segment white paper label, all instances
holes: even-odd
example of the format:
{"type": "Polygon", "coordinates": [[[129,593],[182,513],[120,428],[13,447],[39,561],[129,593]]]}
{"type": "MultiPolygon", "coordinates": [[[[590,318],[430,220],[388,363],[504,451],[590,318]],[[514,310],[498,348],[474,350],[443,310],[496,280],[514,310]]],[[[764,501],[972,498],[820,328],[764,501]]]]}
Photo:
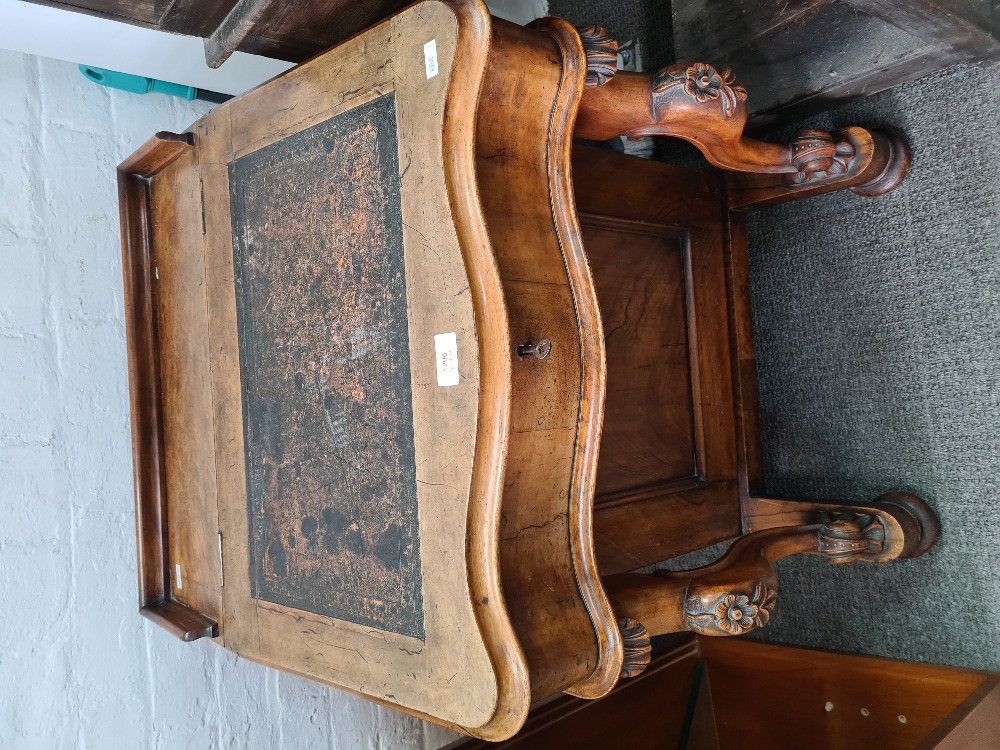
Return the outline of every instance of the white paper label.
{"type": "Polygon", "coordinates": [[[176,588],[179,590],[183,588],[183,583],[182,579],[181,566],[180,564],[175,564],[175,570],[176,588]]]}
{"type": "Polygon", "coordinates": [[[432,39],[423,46],[424,53],[426,77],[429,79],[437,75],[439,70],[436,43],[436,39],[432,39]]]}
{"type": "Polygon", "coordinates": [[[457,338],[455,332],[434,335],[436,358],[437,376],[438,386],[456,386],[460,382],[458,366],[457,349],[457,338]]]}

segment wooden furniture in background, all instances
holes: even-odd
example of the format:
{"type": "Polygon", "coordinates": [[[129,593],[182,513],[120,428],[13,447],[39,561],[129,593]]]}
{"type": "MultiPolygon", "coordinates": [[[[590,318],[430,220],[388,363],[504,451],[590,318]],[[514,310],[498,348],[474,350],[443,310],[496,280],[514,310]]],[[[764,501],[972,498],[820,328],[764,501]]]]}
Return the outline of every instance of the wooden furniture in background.
{"type": "Polygon", "coordinates": [[[294,62],[301,62],[360,32],[410,5],[409,0],[299,0],[293,4],[262,0],[26,0],[51,7],[94,15],[143,27],[205,39],[206,59],[212,67],[218,67],[236,50],[294,62]]]}
{"type": "MultiPolygon", "coordinates": [[[[829,748],[865,747],[906,750],[935,748],[935,731],[967,713],[969,698],[976,704],[1000,684],[1000,676],[984,672],[732,640],[706,639],[699,644],[707,664],[721,748],[754,746],[776,750],[797,750],[804,747],[829,748]]],[[[999,725],[994,723],[993,742],[1000,737],[999,725]]]]}
{"type": "MultiPolygon", "coordinates": [[[[751,107],[752,127],[762,127],[831,108],[851,99],[869,95],[957,63],[996,60],[1000,54],[999,29],[991,0],[939,0],[915,2],[896,0],[805,0],[791,3],[775,0],[672,0],[674,48],[679,61],[701,60],[738,69],[743,83],[756,93],[751,107]]],[[[37,3],[205,39],[206,60],[216,68],[237,50],[299,63],[347,39],[407,6],[408,0],[306,0],[292,4],[266,0],[28,0],[37,3]]]]}
{"type": "Polygon", "coordinates": [[[451,744],[448,750],[484,750],[490,746],[514,750],[629,747],[633,750],[803,750],[842,750],[846,748],[893,750],[941,750],[1000,747],[1000,676],[991,673],[757,643],[740,639],[711,639],[700,636],[677,642],[656,656],[641,677],[623,682],[600,702],[564,697],[534,709],[519,734],[498,745],[469,739],[451,744]]]}
{"type": "Polygon", "coordinates": [[[183,135],[159,134],[119,168],[139,545],[141,613],[186,640],[209,636],[242,656],[328,684],[486,739],[509,738],[523,724],[530,705],[563,692],[598,699],[649,660],[649,633],[739,634],[765,625],[777,601],[774,561],[789,554],[816,554],[836,563],[883,562],[924,553],[937,537],[937,519],[917,497],[894,492],[868,504],[793,502],[758,497],[760,466],[745,244],[737,210],[843,189],[876,196],[898,187],[908,168],[909,152],[900,139],[854,127],[834,134],[807,132],[788,147],[745,139],[746,93],[729,73],[703,64],[670,67],[654,76],[616,72],[615,42],[603,29],[577,29],[555,18],[525,28],[491,18],[480,0],[427,0],[208,114],[183,135]],[[620,133],[685,137],[720,167],[747,173],[730,180],[573,145],[573,135],[597,140],[620,133]],[[627,573],[636,567],[736,537],[729,555],[707,569],[649,576],[627,573]]]}
{"type": "Polygon", "coordinates": [[[795,120],[898,85],[955,64],[995,61],[1000,57],[1000,24],[992,0],[806,0],[791,2],[773,0],[672,0],[674,47],[678,60],[709,60],[739,70],[742,82],[756,94],[750,110],[752,127],[758,128],[795,120]]]}
{"type": "MultiPolygon", "coordinates": [[[[448,746],[448,750],[484,750],[495,747],[522,750],[536,748],[548,750],[581,750],[585,748],[629,748],[633,750],[686,750],[680,741],[689,732],[702,684],[708,687],[696,636],[690,635],[678,638],[672,646],[656,656],[642,675],[623,681],[607,696],[597,701],[589,701],[570,696],[561,696],[534,708],[522,729],[506,742],[494,743],[477,740],[460,740],[448,746]]],[[[708,734],[714,738],[714,718],[708,710],[711,728],[708,734]]],[[[710,706],[710,696],[707,702],[703,700],[700,713],[710,706]]],[[[688,744],[688,750],[704,750],[698,746],[688,744]]]]}

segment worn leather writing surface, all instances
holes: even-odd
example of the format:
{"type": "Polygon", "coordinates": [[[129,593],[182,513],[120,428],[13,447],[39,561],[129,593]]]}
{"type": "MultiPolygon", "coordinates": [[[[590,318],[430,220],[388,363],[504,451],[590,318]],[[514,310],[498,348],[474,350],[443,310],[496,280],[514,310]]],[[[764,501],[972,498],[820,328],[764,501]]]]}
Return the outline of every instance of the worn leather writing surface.
{"type": "Polygon", "coordinates": [[[252,597],[405,635],[423,637],[423,622],[412,403],[395,100],[390,93],[233,161],[230,176],[248,494],[250,580],[252,597]]]}

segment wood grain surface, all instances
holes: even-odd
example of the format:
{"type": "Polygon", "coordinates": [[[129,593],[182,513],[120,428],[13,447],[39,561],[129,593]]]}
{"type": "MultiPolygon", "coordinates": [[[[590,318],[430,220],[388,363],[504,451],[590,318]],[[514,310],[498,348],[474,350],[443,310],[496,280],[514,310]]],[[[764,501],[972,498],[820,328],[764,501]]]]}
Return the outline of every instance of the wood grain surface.
{"type": "MultiPolygon", "coordinates": [[[[457,54],[489,30],[479,6],[472,6],[472,15],[460,34],[455,13],[446,3],[425,3],[368,32],[363,39],[341,47],[235,102],[232,111],[232,156],[238,158],[394,91],[397,104],[408,330],[424,607],[424,639],[410,637],[253,599],[246,585],[246,519],[238,519],[235,504],[246,504],[242,484],[224,490],[221,505],[232,516],[225,528],[227,576],[226,599],[238,612],[239,627],[223,629],[226,645],[246,655],[327,681],[478,731],[486,731],[502,703],[489,648],[497,648],[496,640],[482,633],[474,607],[502,613],[503,602],[498,590],[474,599],[469,587],[468,557],[484,553],[465,546],[470,525],[487,523],[491,499],[472,490],[480,389],[479,353],[467,263],[455,229],[443,162],[442,117],[469,122],[469,139],[474,110],[457,106],[447,97],[457,54]],[[437,385],[433,344],[434,334],[456,331],[461,383],[446,389],[437,385]],[[435,38],[442,73],[428,79],[425,71],[423,45],[435,38]]],[[[241,424],[218,421],[229,445],[241,424]]],[[[466,75],[485,65],[485,54],[467,62],[466,75]]],[[[238,383],[216,381],[216,391],[238,389],[238,383]]],[[[232,346],[231,327],[217,337],[232,346]]],[[[517,661],[516,642],[504,661],[517,661]]],[[[501,688],[521,696],[515,683],[501,688]]],[[[222,245],[217,254],[233,251],[222,245]]]]}
{"type": "Polygon", "coordinates": [[[740,521],[731,346],[725,266],[725,237],[719,185],[712,177],[607,151],[579,146],[573,152],[574,178],[585,246],[595,280],[608,348],[607,400],[597,479],[600,494],[594,516],[596,550],[603,575],[631,570],[739,535],[740,521]]]}
{"type": "Polygon", "coordinates": [[[740,747],[749,750],[799,750],[806,747],[821,750],[839,750],[843,748],[915,748],[988,678],[986,673],[876,658],[792,648],[741,640],[700,637],[699,645],[708,665],[721,748],[740,747]]]}
{"type": "Polygon", "coordinates": [[[697,347],[689,248],[686,233],[667,226],[625,221],[588,214],[583,219],[587,251],[597,280],[610,366],[607,406],[609,416],[603,433],[604,447],[599,460],[597,502],[606,503],[654,485],[682,482],[700,482],[704,473],[702,425],[698,373],[690,366],[697,347]]]}
{"type": "MultiPolygon", "coordinates": [[[[158,320],[169,330],[165,404],[169,407],[165,481],[171,489],[169,516],[177,534],[186,597],[219,616],[222,643],[244,657],[309,677],[476,735],[495,739],[515,732],[528,711],[528,669],[508,616],[500,587],[498,530],[510,410],[510,345],[504,296],[476,189],[474,138],[476,107],[490,47],[490,18],[478,0],[427,0],[336,50],[210,113],[192,127],[195,149],[172,162],[158,149],[137,153],[135,164],[172,167],[152,189],[162,216],[154,241],[172,258],[158,320]],[[399,140],[383,178],[398,185],[403,269],[360,268],[361,275],[385,273],[400,283],[400,335],[389,341],[392,356],[405,352],[413,422],[392,423],[412,435],[418,535],[385,541],[393,515],[359,505],[334,539],[354,555],[350,542],[397,560],[405,543],[418,550],[422,577],[412,584],[423,621],[422,632],[382,620],[324,614],[319,607],[255,599],[250,584],[255,572],[277,573],[282,561],[270,537],[252,566],[247,481],[267,478],[263,463],[247,460],[242,396],[246,373],[239,346],[230,167],[244,158],[269,163],[276,143],[306,139],[346,112],[373,123],[370,108],[394,100],[390,121],[399,140]],[[434,336],[450,332],[456,334],[459,385],[441,386],[437,378],[434,336]],[[439,69],[429,74],[423,45],[435,41],[439,69]],[[203,580],[207,595],[194,600],[203,580]]],[[[385,139],[364,142],[337,154],[344,174],[336,185],[309,180],[308,171],[253,222],[235,226],[246,252],[259,241],[271,251],[266,259],[293,287],[267,290],[262,309],[286,324],[295,297],[329,289],[335,275],[357,282],[358,266],[330,249],[351,239],[315,229],[330,215],[348,218],[358,242],[378,240],[378,218],[364,217],[364,187],[351,172],[365,166],[368,146],[385,147],[385,139]],[[315,285],[294,272],[298,257],[325,237],[329,258],[312,270],[315,285]],[[305,234],[295,241],[288,216],[297,216],[305,234]]],[[[324,508],[299,507],[297,528],[286,518],[296,495],[285,492],[264,527],[281,529],[285,569],[308,575],[311,563],[289,551],[308,545],[310,530],[325,550],[324,508]]],[[[311,394],[288,413],[313,415],[322,429],[286,454],[270,443],[265,452],[274,474],[293,484],[311,441],[317,453],[338,448],[328,421],[330,401],[311,394]]],[[[398,382],[384,399],[375,394],[358,423],[369,425],[369,440],[394,439],[377,414],[411,405],[398,382]]],[[[336,493],[363,493],[369,482],[341,476],[298,497],[321,503],[336,493]]],[[[264,202],[269,177],[249,170],[241,189],[236,168],[237,194],[264,202]]],[[[263,371],[265,385],[280,387],[282,371],[294,393],[309,368],[291,365],[287,370],[263,371]]],[[[374,305],[380,300],[321,296],[320,308],[374,305]]],[[[271,328],[262,350],[281,354],[281,329],[271,328]]],[[[356,471],[385,458],[367,451],[350,459],[356,471]]],[[[340,349],[376,342],[339,331],[340,349]]],[[[348,374],[332,367],[325,375],[344,388],[348,374]]],[[[386,498],[376,475],[371,491],[386,498]]],[[[255,424],[268,441],[265,418],[255,424]]],[[[361,434],[348,435],[356,448],[361,434]]]]}
{"type": "MultiPolygon", "coordinates": [[[[170,168],[177,165],[186,188],[190,189],[192,140],[189,134],[158,133],[118,167],[132,438],[140,613],[185,641],[218,635],[218,592],[205,582],[211,580],[211,565],[219,566],[218,557],[207,551],[196,518],[211,495],[200,494],[197,487],[193,496],[180,496],[176,512],[168,512],[170,486],[179,480],[184,491],[184,477],[174,478],[171,470],[184,456],[184,442],[166,438],[165,432],[174,417],[163,409],[175,405],[177,390],[203,394],[202,384],[176,372],[163,355],[174,347],[185,348],[177,335],[187,322],[186,315],[201,315],[197,294],[182,302],[177,314],[161,315],[157,244],[179,229],[178,211],[182,212],[183,200],[174,201],[166,191],[159,192],[154,203],[154,178],[170,175],[170,168]],[[187,568],[194,576],[187,590],[183,588],[182,572],[187,568]],[[154,207],[164,214],[163,221],[154,220],[154,207]]],[[[172,274],[162,293],[171,300],[182,286],[172,274]]],[[[166,268],[172,268],[177,256],[165,251],[163,257],[166,268]]],[[[191,243],[180,242],[179,253],[191,252],[191,243]]]]}
{"type": "Polygon", "coordinates": [[[200,217],[200,187],[197,158],[189,151],[151,181],[151,205],[153,216],[154,273],[156,281],[163,419],[166,495],[169,505],[167,520],[173,598],[217,620],[221,614],[221,566],[217,526],[212,522],[217,516],[215,463],[203,459],[213,454],[212,395],[209,369],[210,353],[206,336],[193,337],[190,332],[208,330],[208,313],[204,274],[204,247],[200,217]]]}
{"type": "Polygon", "coordinates": [[[918,745],[917,750],[964,750],[968,748],[990,748],[1000,746],[1000,676],[992,674],[975,690],[934,730],[918,745]]]}
{"type": "Polygon", "coordinates": [[[481,97],[477,139],[478,169],[484,209],[507,301],[512,346],[549,341],[552,349],[546,357],[515,356],[512,369],[513,410],[500,535],[504,595],[530,667],[533,701],[571,688],[595,698],[613,688],[620,668],[621,646],[613,614],[601,588],[593,551],[591,513],[604,386],[604,350],[595,292],[581,243],[569,182],[571,118],[582,93],[586,71],[582,46],[575,31],[565,22],[552,20],[535,31],[495,20],[491,61],[481,97]]]}
{"type": "MultiPolygon", "coordinates": [[[[806,748],[818,750],[960,750],[997,747],[1000,688],[997,675],[960,669],[757,643],[741,639],[719,639],[687,636],[663,649],[640,676],[622,682],[605,700],[587,702],[564,697],[534,708],[521,732],[498,747],[515,749],[614,748],[704,750],[802,750],[806,748]]],[[[490,745],[472,739],[448,745],[450,750],[483,750],[490,745]]]]}

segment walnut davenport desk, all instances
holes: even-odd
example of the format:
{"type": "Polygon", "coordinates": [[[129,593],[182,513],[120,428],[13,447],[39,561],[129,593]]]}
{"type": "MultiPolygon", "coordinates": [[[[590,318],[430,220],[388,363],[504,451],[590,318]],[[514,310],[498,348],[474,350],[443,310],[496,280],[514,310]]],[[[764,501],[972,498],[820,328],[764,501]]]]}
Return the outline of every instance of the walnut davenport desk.
{"type": "Polygon", "coordinates": [[[524,28],[491,18],[480,0],[426,0],[205,116],[182,135],[159,133],[119,168],[136,492],[141,613],[187,642],[205,636],[249,659],[310,678],[482,738],[498,740],[518,732],[532,703],[561,692],[596,699],[649,662],[649,635],[687,630],[725,637],[766,625],[776,603],[775,560],[789,554],[820,554],[835,563],[884,562],[925,552],[937,537],[937,520],[919,498],[892,492],[865,505],[762,498],[744,232],[738,211],[841,189],[873,197],[897,187],[908,169],[909,149],[893,136],[852,127],[835,133],[806,132],[789,146],[744,139],[746,93],[729,73],[701,63],[670,66],[654,76],[616,72],[616,41],[599,28],[578,29],[551,17],[524,28]],[[693,172],[576,144],[619,136],[678,136],[696,145],[719,171],[693,172]],[[700,570],[649,576],[628,571],[730,538],[737,539],[723,560],[700,570]]]}

